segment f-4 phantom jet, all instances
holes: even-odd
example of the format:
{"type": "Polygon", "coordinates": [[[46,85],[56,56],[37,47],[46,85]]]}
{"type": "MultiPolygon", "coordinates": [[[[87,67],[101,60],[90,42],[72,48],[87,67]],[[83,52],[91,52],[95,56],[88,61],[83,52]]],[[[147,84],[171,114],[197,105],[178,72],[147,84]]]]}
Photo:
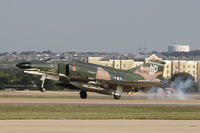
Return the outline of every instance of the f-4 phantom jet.
{"type": "Polygon", "coordinates": [[[84,62],[78,61],[70,61],[68,62],[57,63],[39,62],[23,62],[16,65],[17,67],[21,69],[26,73],[41,76],[42,83],[41,86],[41,91],[44,92],[45,90],[44,85],[45,79],[48,79],[57,81],[56,85],[58,85],[70,89],[80,89],[80,96],[83,100],[87,98],[87,92],[93,92],[108,95],[113,95],[115,99],[120,99],[123,92],[136,92],[140,90],[146,91],[154,86],[159,86],[161,82],[162,77],[164,68],[164,62],[149,62],[140,66],[133,68],[129,70],[122,70],[113,68],[84,62]]]}

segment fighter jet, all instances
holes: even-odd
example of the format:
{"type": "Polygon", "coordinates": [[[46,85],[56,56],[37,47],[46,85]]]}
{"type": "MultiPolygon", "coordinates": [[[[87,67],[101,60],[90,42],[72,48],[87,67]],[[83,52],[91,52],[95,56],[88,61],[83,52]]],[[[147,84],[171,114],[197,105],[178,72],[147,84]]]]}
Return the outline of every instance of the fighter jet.
{"type": "Polygon", "coordinates": [[[45,90],[44,85],[45,79],[48,79],[57,81],[56,85],[64,87],[71,89],[76,89],[80,90],[80,96],[83,100],[87,98],[87,92],[93,92],[108,95],[113,95],[115,99],[120,99],[123,92],[136,92],[140,90],[146,91],[154,86],[159,86],[163,74],[164,66],[164,62],[149,62],[140,66],[133,68],[129,70],[121,70],[110,67],[93,64],[85,62],[77,61],[70,61],[68,62],[55,63],[39,62],[23,62],[16,65],[17,67],[21,69],[26,73],[41,76],[42,83],[40,91],[44,92],[45,90]]]}

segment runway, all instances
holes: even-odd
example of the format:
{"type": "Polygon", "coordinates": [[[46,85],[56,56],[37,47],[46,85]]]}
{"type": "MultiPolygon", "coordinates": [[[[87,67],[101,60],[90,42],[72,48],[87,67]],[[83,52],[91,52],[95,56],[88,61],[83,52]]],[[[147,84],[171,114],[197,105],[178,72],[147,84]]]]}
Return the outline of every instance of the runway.
{"type": "MultiPolygon", "coordinates": [[[[45,120],[39,119],[40,120],[0,120],[0,126],[1,132],[6,133],[37,133],[64,133],[68,132],[73,133],[101,133],[105,132],[114,133],[130,133],[134,132],[145,133],[189,133],[187,132],[198,133],[200,130],[200,120],[133,120],[122,119],[106,120],[69,120],[59,120],[49,119],[45,120]]],[[[88,99],[80,99],[78,92],[45,92],[47,93],[25,91],[23,92],[0,92],[0,104],[39,105],[56,105],[60,104],[69,105],[78,105],[83,106],[87,105],[96,106],[149,106],[200,106],[200,100],[185,100],[163,99],[165,100],[157,99],[147,99],[147,97],[143,95],[132,96],[126,95],[120,100],[115,100],[110,96],[105,96],[97,94],[92,93],[88,93],[89,96],[88,99]]],[[[199,95],[195,95],[196,99],[198,99],[199,95]]]]}
{"type": "Polygon", "coordinates": [[[176,101],[178,100],[115,100],[97,99],[66,99],[60,98],[62,99],[56,98],[34,98],[0,98],[0,104],[8,104],[27,105],[56,105],[60,104],[73,105],[84,105],[107,106],[200,106],[200,101],[198,100],[176,101]]]}
{"type": "MultiPolygon", "coordinates": [[[[78,92],[47,92],[43,93],[35,91],[20,91],[18,92],[1,92],[0,95],[0,104],[16,104],[31,105],[35,104],[36,105],[44,105],[42,104],[49,105],[59,104],[74,105],[94,105],[99,106],[103,105],[108,106],[200,106],[200,100],[190,100],[192,99],[186,100],[166,99],[147,99],[144,94],[135,96],[124,95],[124,97],[120,100],[115,100],[110,96],[106,96],[93,93],[88,93],[88,99],[80,99],[79,96],[78,92]]],[[[195,98],[198,99],[199,95],[194,95],[195,98]]]]}
{"type": "Polygon", "coordinates": [[[190,133],[188,132],[195,133],[199,133],[200,129],[200,121],[196,120],[163,120],[0,120],[0,128],[2,133],[56,133],[134,133],[132,132],[146,133],[190,133]]]}

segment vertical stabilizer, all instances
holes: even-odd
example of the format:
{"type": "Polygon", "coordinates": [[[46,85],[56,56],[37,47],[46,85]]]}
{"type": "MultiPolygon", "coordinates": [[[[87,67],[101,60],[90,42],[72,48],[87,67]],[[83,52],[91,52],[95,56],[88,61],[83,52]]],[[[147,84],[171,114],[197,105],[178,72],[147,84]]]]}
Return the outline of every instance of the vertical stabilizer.
{"type": "Polygon", "coordinates": [[[149,62],[144,64],[138,67],[136,67],[132,69],[129,70],[131,71],[135,74],[137,74],[141,76],[146,80],[153,80],[160,79],[160,81],[163,77],[163,74],[165,63],[160,61],[152,62],[151,61],[149,62]]]}

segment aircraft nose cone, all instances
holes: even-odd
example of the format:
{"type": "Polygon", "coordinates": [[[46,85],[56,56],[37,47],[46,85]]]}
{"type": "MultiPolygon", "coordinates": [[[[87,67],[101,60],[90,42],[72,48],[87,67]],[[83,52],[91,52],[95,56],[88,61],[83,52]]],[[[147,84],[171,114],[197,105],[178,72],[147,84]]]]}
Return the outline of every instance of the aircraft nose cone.
{"type": "Polygon", "coordinates": [[[23,62],[16,65],[16,66],[21,69],[30,69],[31,67],[31,62],[23,62]]]}

